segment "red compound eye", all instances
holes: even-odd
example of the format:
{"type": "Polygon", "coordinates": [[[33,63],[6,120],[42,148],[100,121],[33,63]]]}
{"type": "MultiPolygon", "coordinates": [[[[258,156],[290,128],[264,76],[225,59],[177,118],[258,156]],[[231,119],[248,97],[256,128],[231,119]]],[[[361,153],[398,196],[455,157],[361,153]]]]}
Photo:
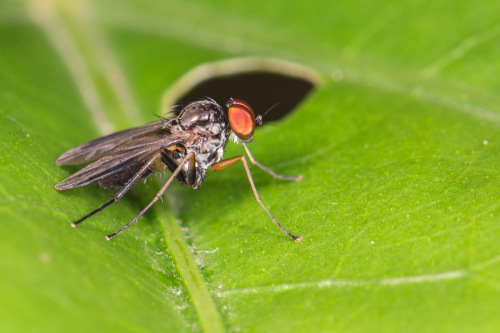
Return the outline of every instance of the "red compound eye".
{"type": "Polygon", "coordinates": [[[227,105],[228,109],[228,115],[229,121],[231,128],[236,135],[243,141],[250,140],[253,136],[254,131],[255,127],[255,116],[253,111],[251,107],[245,102],[241,100],[235,99],[230,99],[227,105]]]}

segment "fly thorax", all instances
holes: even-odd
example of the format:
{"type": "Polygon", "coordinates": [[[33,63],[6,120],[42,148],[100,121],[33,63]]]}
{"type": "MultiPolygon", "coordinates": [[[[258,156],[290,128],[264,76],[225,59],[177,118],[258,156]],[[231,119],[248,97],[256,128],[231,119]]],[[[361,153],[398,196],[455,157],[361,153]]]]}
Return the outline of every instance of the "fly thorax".
{"type": "MultiPolygon", "coordinates": [[[[221,160],[227,139],[227,122],[223,110],[215,101],[209,100],[202,100],[191,104],[183,110],[180,116],[180,125],[184,131],[191,134],[191,140],[186,146],[186,154],[193,152],[195,155],[195,165],[196,173],[194,181],[189,184],[194,188],[199,187],[204,179],[207,169],[213,164],[221,160]]],[[[189,166],[186,165],[186,169],[183,172],[189,173],[189,166]]]]}

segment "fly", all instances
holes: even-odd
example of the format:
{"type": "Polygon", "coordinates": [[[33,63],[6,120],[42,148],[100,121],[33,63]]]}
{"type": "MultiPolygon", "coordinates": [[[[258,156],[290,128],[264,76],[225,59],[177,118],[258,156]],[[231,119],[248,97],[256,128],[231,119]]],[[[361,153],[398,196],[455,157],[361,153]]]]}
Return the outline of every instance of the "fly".
{"type": "Polygon", "coordinates": [[[85,216],[72,223],[73,227],[119,200],[131,188],[139,181],[148,177],[152,174],[169,170],[172,174],[151,201],[135,218],[118,230],[105,237],[109,240],[123,231],[140,218],[155,202],[159,200],[172,181],[176,179],[183,185],[196,189],[200,187],[208,170],[219,171],[241,161],[255,198],[276,225],[289,237],[298,242],[303,238],[292,235],[281,225],[262,202],[255,187],[245,155],[241,155],[222,160],[227,141],[232,138],[241,143],[250,162],[274,177],[289,181],[297,181],[301,179],[301,175],[290,177],[283,176],[258,163],[251,154],[247,146],[253,139],[255,126],[263,124],[261,115],[256,117],[251,107],[244,101],[231,98],[227,104],[227,120],[222,108],[213,100],[208,98],[193,102],[184,107],[177,117],[161,119],[143,126],[129,129],[102,137],[76,147],[61,155],[56,161],[56,165],[72,165],[93,162],[54,186],[56,190],[66,190],[96,182],[103,188],[118,190],[113,198],[85,216]]]}

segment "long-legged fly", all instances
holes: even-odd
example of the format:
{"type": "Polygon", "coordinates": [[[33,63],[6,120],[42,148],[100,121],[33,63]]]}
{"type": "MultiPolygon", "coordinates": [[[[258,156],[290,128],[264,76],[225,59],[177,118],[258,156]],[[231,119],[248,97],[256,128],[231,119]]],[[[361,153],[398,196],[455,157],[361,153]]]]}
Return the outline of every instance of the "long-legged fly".
{"type": "Polygon", "coordinates": [[[133,128],[102,137],[76,147],[61,155],[56,161],[56,165],[73,165],[88,162],[93,162],[54,186],[56,190],[66,190],[96,182],[103,188],[118,190],[116,195],[110,200],[80,219],[71,224],[75,226],[119,200],[133,185],[155,173],[170,170],[172,174],[151,201],[135,218],[118,230],[105,237],[109,240],[138,220],[162,195],[175,178],[183,185],[196,189],[202,185],[207,169],[219,171],[241,161],[256,200],[274,222],[284,233],[297,242],[303,238],[291,234],[282,226],[266,207],[261,200],[254,185],[246,158],[242,155],[222,160],[227,141],[231,138],[241,143],[251,163],[277,178],[290,181],[297,181],[301,179],[301,175],[290,177],[283,176],[258,163],[250,153],[246,143],[252,142],[255,126],[262,124],[262,116],[255,116],[252,109],[246,102],[236,99],[230,99],[227,104],[227,119],[222,108],[214,100],[207,98],[189,104],[182,109],[178,116],[170,118],[164,118],[140,127],[133,128]]]}

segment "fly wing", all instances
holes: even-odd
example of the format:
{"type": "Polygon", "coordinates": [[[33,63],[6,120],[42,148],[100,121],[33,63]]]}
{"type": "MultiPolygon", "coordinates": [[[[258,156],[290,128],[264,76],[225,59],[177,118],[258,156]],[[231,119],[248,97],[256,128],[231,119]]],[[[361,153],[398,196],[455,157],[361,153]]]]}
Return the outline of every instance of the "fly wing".
{"type": "Polygon", "coordinates": [[[150,158],[162,150],[170,146],[184,142],[188,139],[189,133],[180,132],[173,134],[167,134],[163,131],[158,131],[155,133],[151,133],[146,136],[139,137],[133,140],[129,140],[124,143],[100,158],[54,186],[58,190],[65,190],[89,184],[117,173],[127,168],[138,165],[143,165],[150,158]]]}
{"type": "Polygon", "coordinates": [[[96,139],[71,149],[60,156],[56,161],[56,165],[75,165],[93,161],[98,159],[117,147],[134,138],[145,135],[163,129],[167,131],[168,129],[164,120],[160,120],[141,126],[121,131],[105,136],[96,139]]]}

